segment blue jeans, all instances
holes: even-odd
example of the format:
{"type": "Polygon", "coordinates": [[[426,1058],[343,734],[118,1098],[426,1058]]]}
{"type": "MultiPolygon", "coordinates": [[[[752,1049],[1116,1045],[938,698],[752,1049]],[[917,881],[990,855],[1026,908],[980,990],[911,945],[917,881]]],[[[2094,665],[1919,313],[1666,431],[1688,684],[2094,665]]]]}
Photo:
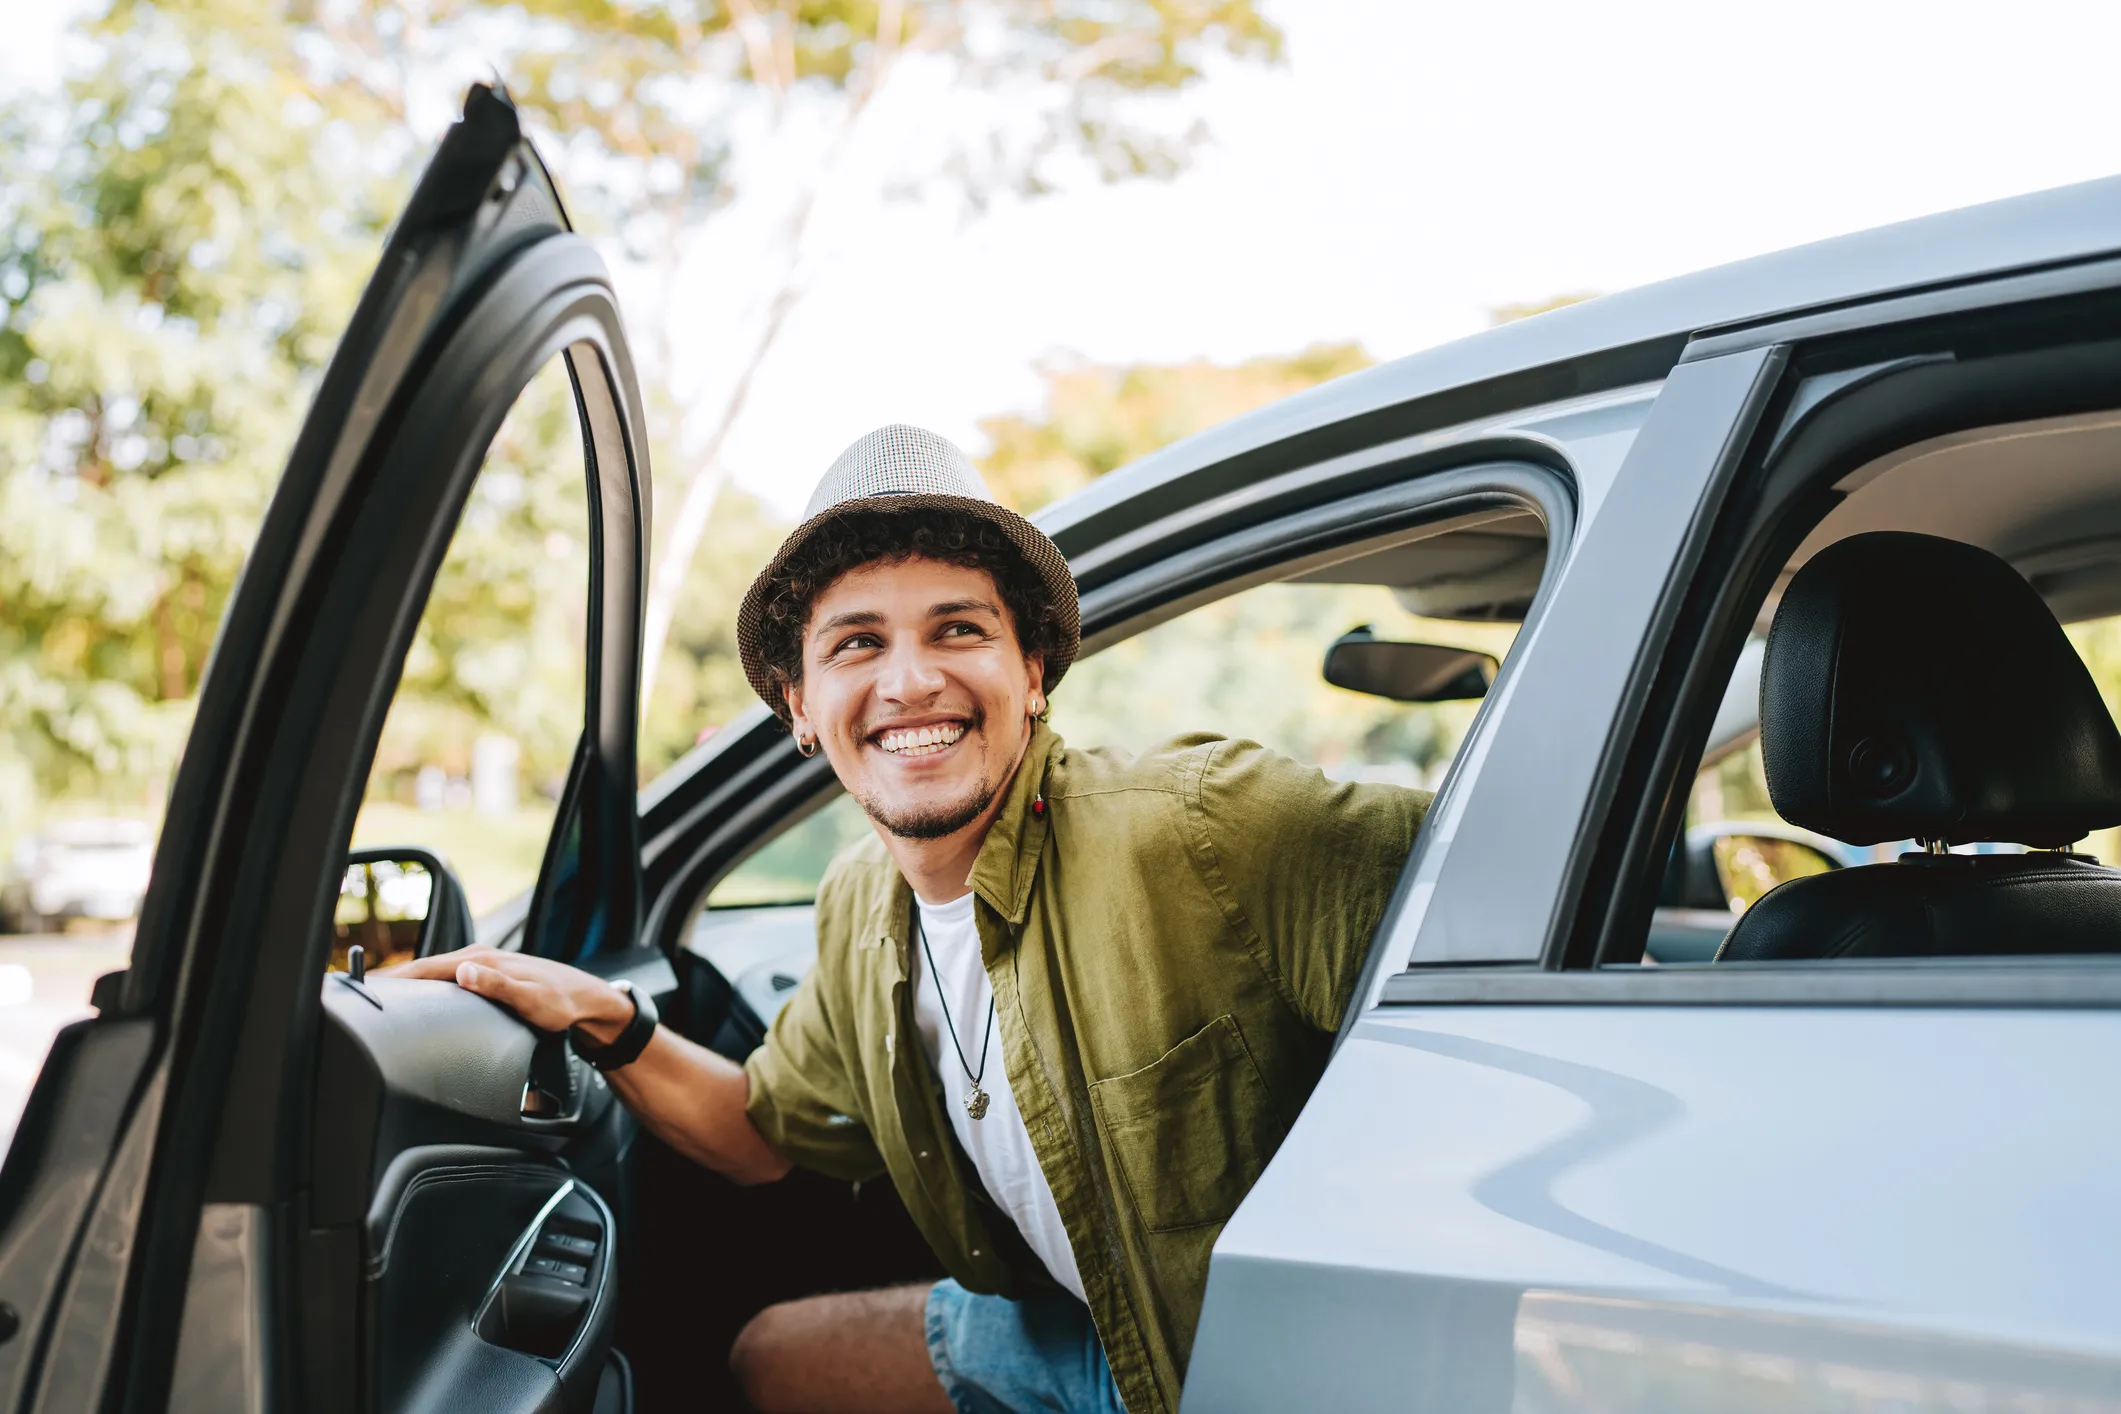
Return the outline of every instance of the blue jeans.
{"type": "Polygon", "coordinates": [[[928,1349],[938,1377],[958,1414],[1126,1414],[1087,1307],[1066,1292],[1041,1292],[1020,1301],[971,1293],[948,1278],[930,1290],[925,1313],[928,1349]]]}

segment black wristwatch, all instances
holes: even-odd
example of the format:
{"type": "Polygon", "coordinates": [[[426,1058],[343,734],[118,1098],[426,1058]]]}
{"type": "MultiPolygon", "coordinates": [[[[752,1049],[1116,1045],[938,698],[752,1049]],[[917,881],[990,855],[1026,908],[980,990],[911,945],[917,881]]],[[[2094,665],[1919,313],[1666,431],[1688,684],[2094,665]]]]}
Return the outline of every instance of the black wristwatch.
{"type": "Polygon", "coordinates": [[[569,1043],[576,1054],[600,1071],[609,1072],[632,1063],[641,1055],[651,1040],[660,1019],[652,998],[632,986],[630,982],[621,979],[613,985],[627,992],[634,1002],[634,1015],[611,1044],[600,1045],[586,1038],[579,1028],[569,1029],[569,1043]]]}

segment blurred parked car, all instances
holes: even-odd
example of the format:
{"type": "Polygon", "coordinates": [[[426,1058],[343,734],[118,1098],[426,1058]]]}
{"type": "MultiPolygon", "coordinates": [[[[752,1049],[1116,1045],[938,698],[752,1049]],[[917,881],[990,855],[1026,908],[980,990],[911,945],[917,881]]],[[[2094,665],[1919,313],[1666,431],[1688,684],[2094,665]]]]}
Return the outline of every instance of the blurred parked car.
{"type": "Polygon", "coordinates": [[[115,922],[136,918],[147,886],[153,858],[154,831],[145,821],[98,818],[57,822],[17,845],[5,883],[0,885],[0,929],[23,934],[56,931],[75,918],[115,922]]]}

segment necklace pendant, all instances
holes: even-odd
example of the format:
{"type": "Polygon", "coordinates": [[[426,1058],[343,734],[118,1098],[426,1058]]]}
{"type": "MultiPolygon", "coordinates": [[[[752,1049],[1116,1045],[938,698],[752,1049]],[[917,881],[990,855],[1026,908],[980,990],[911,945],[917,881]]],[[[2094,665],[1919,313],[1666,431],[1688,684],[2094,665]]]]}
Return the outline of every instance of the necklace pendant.
{"type": "Polygon", "coordinates": [[[965,1098],[965,1108],[973,1121],[982,1120],[989,1107],[990,1098],[987,1092],[975,1082],[971,1091],[965,1098]]]}

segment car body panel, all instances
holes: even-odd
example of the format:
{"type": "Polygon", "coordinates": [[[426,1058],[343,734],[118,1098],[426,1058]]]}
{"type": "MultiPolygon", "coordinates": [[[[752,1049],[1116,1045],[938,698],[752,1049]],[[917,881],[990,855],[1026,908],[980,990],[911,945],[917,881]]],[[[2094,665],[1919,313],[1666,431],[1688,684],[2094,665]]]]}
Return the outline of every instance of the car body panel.
{"type": "MultiPolygon", "coordinates": [[[[2095,1079],[2121,1044],[2115,969],[2010,967],[1599,967],[1608,934],[1647,920],[1655,879],[1621,850],[1664,861],[1650,819],[1676,829],[1690,772],[1758,606],[1746,586],[1772,583],[1781,544],[1740,518],[1804,503],[1823,511],[1834,473],[1958,419],[1999,420],[2013,396],[2046,416],[2113,393],[2081,368],[2107,368],[2116,268],[2090,251],[2065,290],[2042,274],[1929,293],[1958,322],[1908,323],[1905,301],[1696,342],[1673,369],[1612,493],[1587,523],[1547,613],[1518,641],[1516,692],[1466,753],[1485,757],[1437,802],[1449,849],[1433,868],[1420,847],[1388,944],[1413,960],[1356,1009],[1324,1078],[1285,1144],[1219,1239],[1187,1385],[1186,1409],[2121,1408],[2121,1308],[2109,1273],[2121,1251],[2121,1218],[2101,1196],[2118,1154],[2095,1079]],[[1924,386],[1959,397],[1930,412],[1924,386]],[[2021,382],[1977,387],[1998,368],[2021,382]]],[[[1981,218],[2053,214],[2035,201],[1981,218]]],[[[1810,522],[1791,509],[1773,532],[1799,534],[1810,522]]]]}
{"type": "Polygon", "coordinates": [[[2121,1059],[2121,1017],[2105,1010],[1502,1007],[1394,1008],[1368,1016],[1341,1049],[1281,1151],[1218,1241],[1185,1410],[1436,1410],[1889,1407],[1836,1399],[1883,1390],[1911,1409],[2121,1408],[2121,1221],[2107,1192],[2121,1155],[2101,1077],[2121,1059]]]}

